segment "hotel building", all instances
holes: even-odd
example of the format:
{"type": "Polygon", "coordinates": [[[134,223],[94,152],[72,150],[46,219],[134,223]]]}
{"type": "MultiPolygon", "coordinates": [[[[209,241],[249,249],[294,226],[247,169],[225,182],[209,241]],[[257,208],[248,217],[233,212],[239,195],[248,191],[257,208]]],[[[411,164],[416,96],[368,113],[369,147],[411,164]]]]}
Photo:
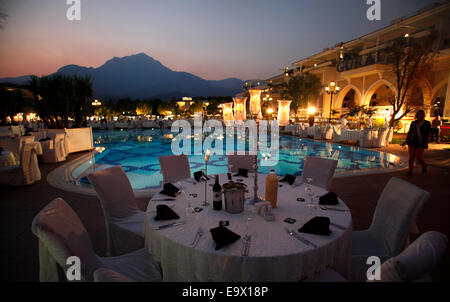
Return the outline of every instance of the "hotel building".
{"type": "MultiPolygon", "coordinates": [[[[400,37],[406,38],[411,37],[420,39],[429,35],[437,36],[432,49],[438,53],[431,75],[415,83],[411,91],[411,98],[407,101],[416,109],[424,109],[428,117],[433,116],[437,113],[446,119],[450,119],[450,2],[443,4],[434,4],[424,8],[411,16],[399,18],[391,21],[389,26],[350,41],[338,44],[321,52],[293,63],[291,67],[286,68],[284,72],[267,80],[270,90],[270,94],[273,99],[281,99],[283,84],[292,76],[302,72],[311,72],[320,78],[324,87],[333,81],[340,87],[340,91],[333,97],[331,109],[336,119],[347,112],[348,108],[354,105],[365,105],[377,109],[374,118],[389,118],[392,113],[392,107],[387,100],[389,94],[396,93],[396,81],[392,66],[382,51],[394,40],[400,37]]],[[[317,115],[325,118],[329,117],[331,96],[323,89],[317,99],[310,102],[307,107],[297,113],[301,116],[307,116],[313,107],[317,115]]],[[[414,116],[414,111],[402,119],[402,130],[406,132],[414,116]]]]}

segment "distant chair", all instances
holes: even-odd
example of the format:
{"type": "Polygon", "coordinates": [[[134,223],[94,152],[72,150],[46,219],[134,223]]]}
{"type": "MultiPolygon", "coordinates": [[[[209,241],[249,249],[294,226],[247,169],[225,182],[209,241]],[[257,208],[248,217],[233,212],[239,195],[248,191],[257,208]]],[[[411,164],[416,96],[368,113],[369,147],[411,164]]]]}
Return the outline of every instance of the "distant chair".
{"type": "Polygon", "coordinates": [[[52,139],[53,148],[51,149],[44,149],[43,152],[43,156],[42,158],[44,163],[56,163],[60,162],[65,161],[67,157],[65,145],[65,135],[63,134],[55,134],[48,135],[53,138],[52,139]]]}
{"type": "Polygon", "coordinates": [[[60,281],[58,270],[58,266],[65,271],[71,266],[67,264],[68,257],[77,256],[80,260],[82,281],[94,281],[94,272],[100,268],[105,268],[113,270],[130,279],[136,281],[150,282],[161,280],[161,275],[159,270],[152,260],[152,256],[144,249],[120,256],[114,257],[100,257],[95,254],[90,238],[83,224],[77,215],[69,205],[62,198],[57,198],[48,205],[37,214],[32,223],[32,231],[39,239],[40,282],[49,282],[60,281]]]}
{"type": "Polygon", "coordinates": [[[331,181],[334,175],[335,170],[338,162],[337,160],[325,159],[317,157],[313,157],[307,156],[305,162],[302,175],[302,182],[306,182],[306,178],[312,178],[311,184],[325,189],[330,190],[331,185],[331,181]]]}
{"type": "Polygon", "coordinates": [[[370,148],[372,147],[373,139],[372,140],[373,133],[372,129],[367,128],[362,131],[361,136],[359,142],[360,147],[365,148],[370,148]]]}
{"type": "Polygon", "coordinates": [[[29,185],[41,179],[41,174],[38,162],[37,155],[42,153],[42,149],[40,147],[37,143],[25,143],[21,149],[20,154],[20,164],[18,165],[2,168],[0,170],[0,183],[3,184],[15,186],[20,186],[29,185]]]}
{"type": "MultiPolygon", "coordinates": [[[[427,282],[432,281],[430,274],[438,265],[443,260],[448,243],[448,238],[443,234],[435,231],[431,231],[423,234],[397,256],[391,258],[382,264],[380,270],[380,276],[381,280],[372,280],[380,282],[427,282]]],[[[307,280],[309,282],[347,282],[347,280],[334,270],[330,268],[311,279],[307,280]]]]}
{"type": "Polygon", "coordinates": [[[314,129],[314,138],[315,140],[319,140],[323,139],[324,135],[324,129],[320,126],[315,126],[314,129]]]}
{"type": "Polygon", "coordinates": [[[135,196],[131,185],[126,174],[120,165],[88,174],[88,179],[94,188],[101,203],[105,218],[107,241],[107,249],[108,255],[118,255],[144,247],[144,234],[145,212],[139,210],[134,202],[135,196]]]}
{"type": "Polygon", "coordinates": [[[228,163],[229,166],[231,166],[231,173],[235,173],[239,172],[239,169],[247,169],[249,173],[254,172],[255,170],[255,165],[254,163],[255,159],[255,155],[250,155],[248,154],[244,155],[235,154],[231,155],[227,155],[228,163]]]}
{"type": "Polygon", "coordinates": [[[402,251],[406,244],[410,230],[419,212],[428,198],[430,194],[416,186],[398,178],[393,177],[385,187],[379,199],[372,221],[371,225],[368,230],[353,232],[352,247],[352,258],[353,276],[363,277],[363,270],[366,270],[367,266],[365,262],[369,256],[377,256],[383,261],[397,255],[402,251]]]}
{"type": "Polygon", "coordinates": [[[309,127],[302,123],[300,124],[299,124],[297,129],[297,133],[300,137],[301,138],[306,138],[308,137],[308,133],[307,128],[309,127]]]}
{"type": "Polygon", "coordinates": [[[333,136],[333,127],[329,124],[327,124],[324,130],[324,134],[323,138],[326,140],[332,140],[333,136]]]}
{"type": "Polygon", "coordinates": [[[160,156],[159,159],[160,166],[163,177],[163,184],[169,183],[173,183],[179,181],[191,178],[191,174],[188,156],[186,155],[170,155],[168,156],[160,156]]]}
{"type": "Polygon", "coordinates": [[[339,125],[334,125],[332,126],[333,136],[332,141],[338,143],[342,141],[341,138],[341,126],[339,125]]]}

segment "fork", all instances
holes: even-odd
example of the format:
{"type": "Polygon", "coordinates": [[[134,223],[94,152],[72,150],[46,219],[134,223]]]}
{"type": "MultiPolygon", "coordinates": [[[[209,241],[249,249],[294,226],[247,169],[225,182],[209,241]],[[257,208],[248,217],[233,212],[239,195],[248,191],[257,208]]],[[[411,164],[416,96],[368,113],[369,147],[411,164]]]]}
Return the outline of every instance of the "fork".
{"type": "Polygon", "coordinates": [[[193,241],[191,245],[192,247],[196,247],[198,243],[200,240],[200,239],[203,235],[203,230],[200,226],[193,241]]]}
{"type": "Polygon", "coordinates": [[[251,239],[251,235],[245,235],[243,239],[243,245],[241,253],[242,256],[248,256],[251,239]]]}
{"type": "Polygon", "coordinates": [[[307,240],[299,235],[294,231],[287,228],[286,229],[287,233],[292,237],[296,238],[297,239],[303,243],[307,245],[312,246],[315,248],[317,248],[317,245],[307,240]]]}
{"type": "Polygon", "coordinates": [[[325,211],[332,211],[343,212],[347,212],[347,210],[343,209],[334,208],[330,208],[326,206],[322,205],[320,205],[320,208],[325,211]]]}

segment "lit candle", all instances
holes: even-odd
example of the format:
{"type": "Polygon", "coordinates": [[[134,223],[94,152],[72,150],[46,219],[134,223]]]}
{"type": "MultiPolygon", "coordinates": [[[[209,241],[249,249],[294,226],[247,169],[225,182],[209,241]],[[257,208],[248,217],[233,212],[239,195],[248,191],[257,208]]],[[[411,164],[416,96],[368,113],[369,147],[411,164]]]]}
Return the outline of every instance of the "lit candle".
{"type": "Polygon", "coordinates": [[[210,152],[208,149],[205,154],[205,161],[208,162],[210,157],[210,152]]]}

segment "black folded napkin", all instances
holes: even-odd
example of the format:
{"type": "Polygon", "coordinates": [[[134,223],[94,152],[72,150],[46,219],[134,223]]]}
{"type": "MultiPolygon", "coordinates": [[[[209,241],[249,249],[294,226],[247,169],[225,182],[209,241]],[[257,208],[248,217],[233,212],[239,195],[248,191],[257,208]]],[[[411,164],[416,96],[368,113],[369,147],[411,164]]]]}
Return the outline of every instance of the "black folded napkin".
{"type": "Polygon", "coordinates": [[[246,177],[247,179],[248,175],[248,169],[243,169],[239,168],[238,173],[235,175],[233,176],[239,176],[246,177]]]}
{"type": "Polygon", "coordinates": [[[282,182],[289,183],[289,185],[293,185],[296,179],[296,177],[292,175],[288,174],[287,173],[284,178],[279,181],[282,182]]]}
{"type": "Polygon", "coordinates": [[[225,246],[229,245],[229,244],[233,243],[241,238],[239,235],[231,231],[227,228],[223,226],[219,226],[210,230],[213,239],[216,243],[216,250],[218,250],[225,246]]]}
{"type": "Polygon", "coordinates": [[[198,171],[194,173],[194,177],[197,182],[199,182],[203,179],[201,178],[204,177],[204,179],[209,180],[209,176],[208,178],[204,173],[204,171],[198,171]]]}
{"type": "Polygon", "coordinates": [[[171,209],[171,208],[166,205],[159,205],[156,207],[157,213],[157,214],[155,218],[155,221],[160,220],[172,220],[181,218],[171,209]]]}
{"type": "Polygon", "coordinates": [[[168,184],[164,184],[163,189],[163,190],[159,193],[165,195],[172,197],[176,197],[176,192],[177,194],[179,192],[179,188],[170,183],[166,183],[168,184]]]}
{"type": "Polygon", "coordinates": [[[339,203],[337,194],[333,192],[330,192],[324,195],[319,198],[319,205],[338,205],[339,203]]]}
{"type": "Polygon", "coordinates": [[[315,217],[303,225],[303,227],[298,230],[300,232],[313,234],[320,235],[329,235],[331,232],[330,227],[329,229],[330,223],[330,219],[327,217],[315,217]]]}

